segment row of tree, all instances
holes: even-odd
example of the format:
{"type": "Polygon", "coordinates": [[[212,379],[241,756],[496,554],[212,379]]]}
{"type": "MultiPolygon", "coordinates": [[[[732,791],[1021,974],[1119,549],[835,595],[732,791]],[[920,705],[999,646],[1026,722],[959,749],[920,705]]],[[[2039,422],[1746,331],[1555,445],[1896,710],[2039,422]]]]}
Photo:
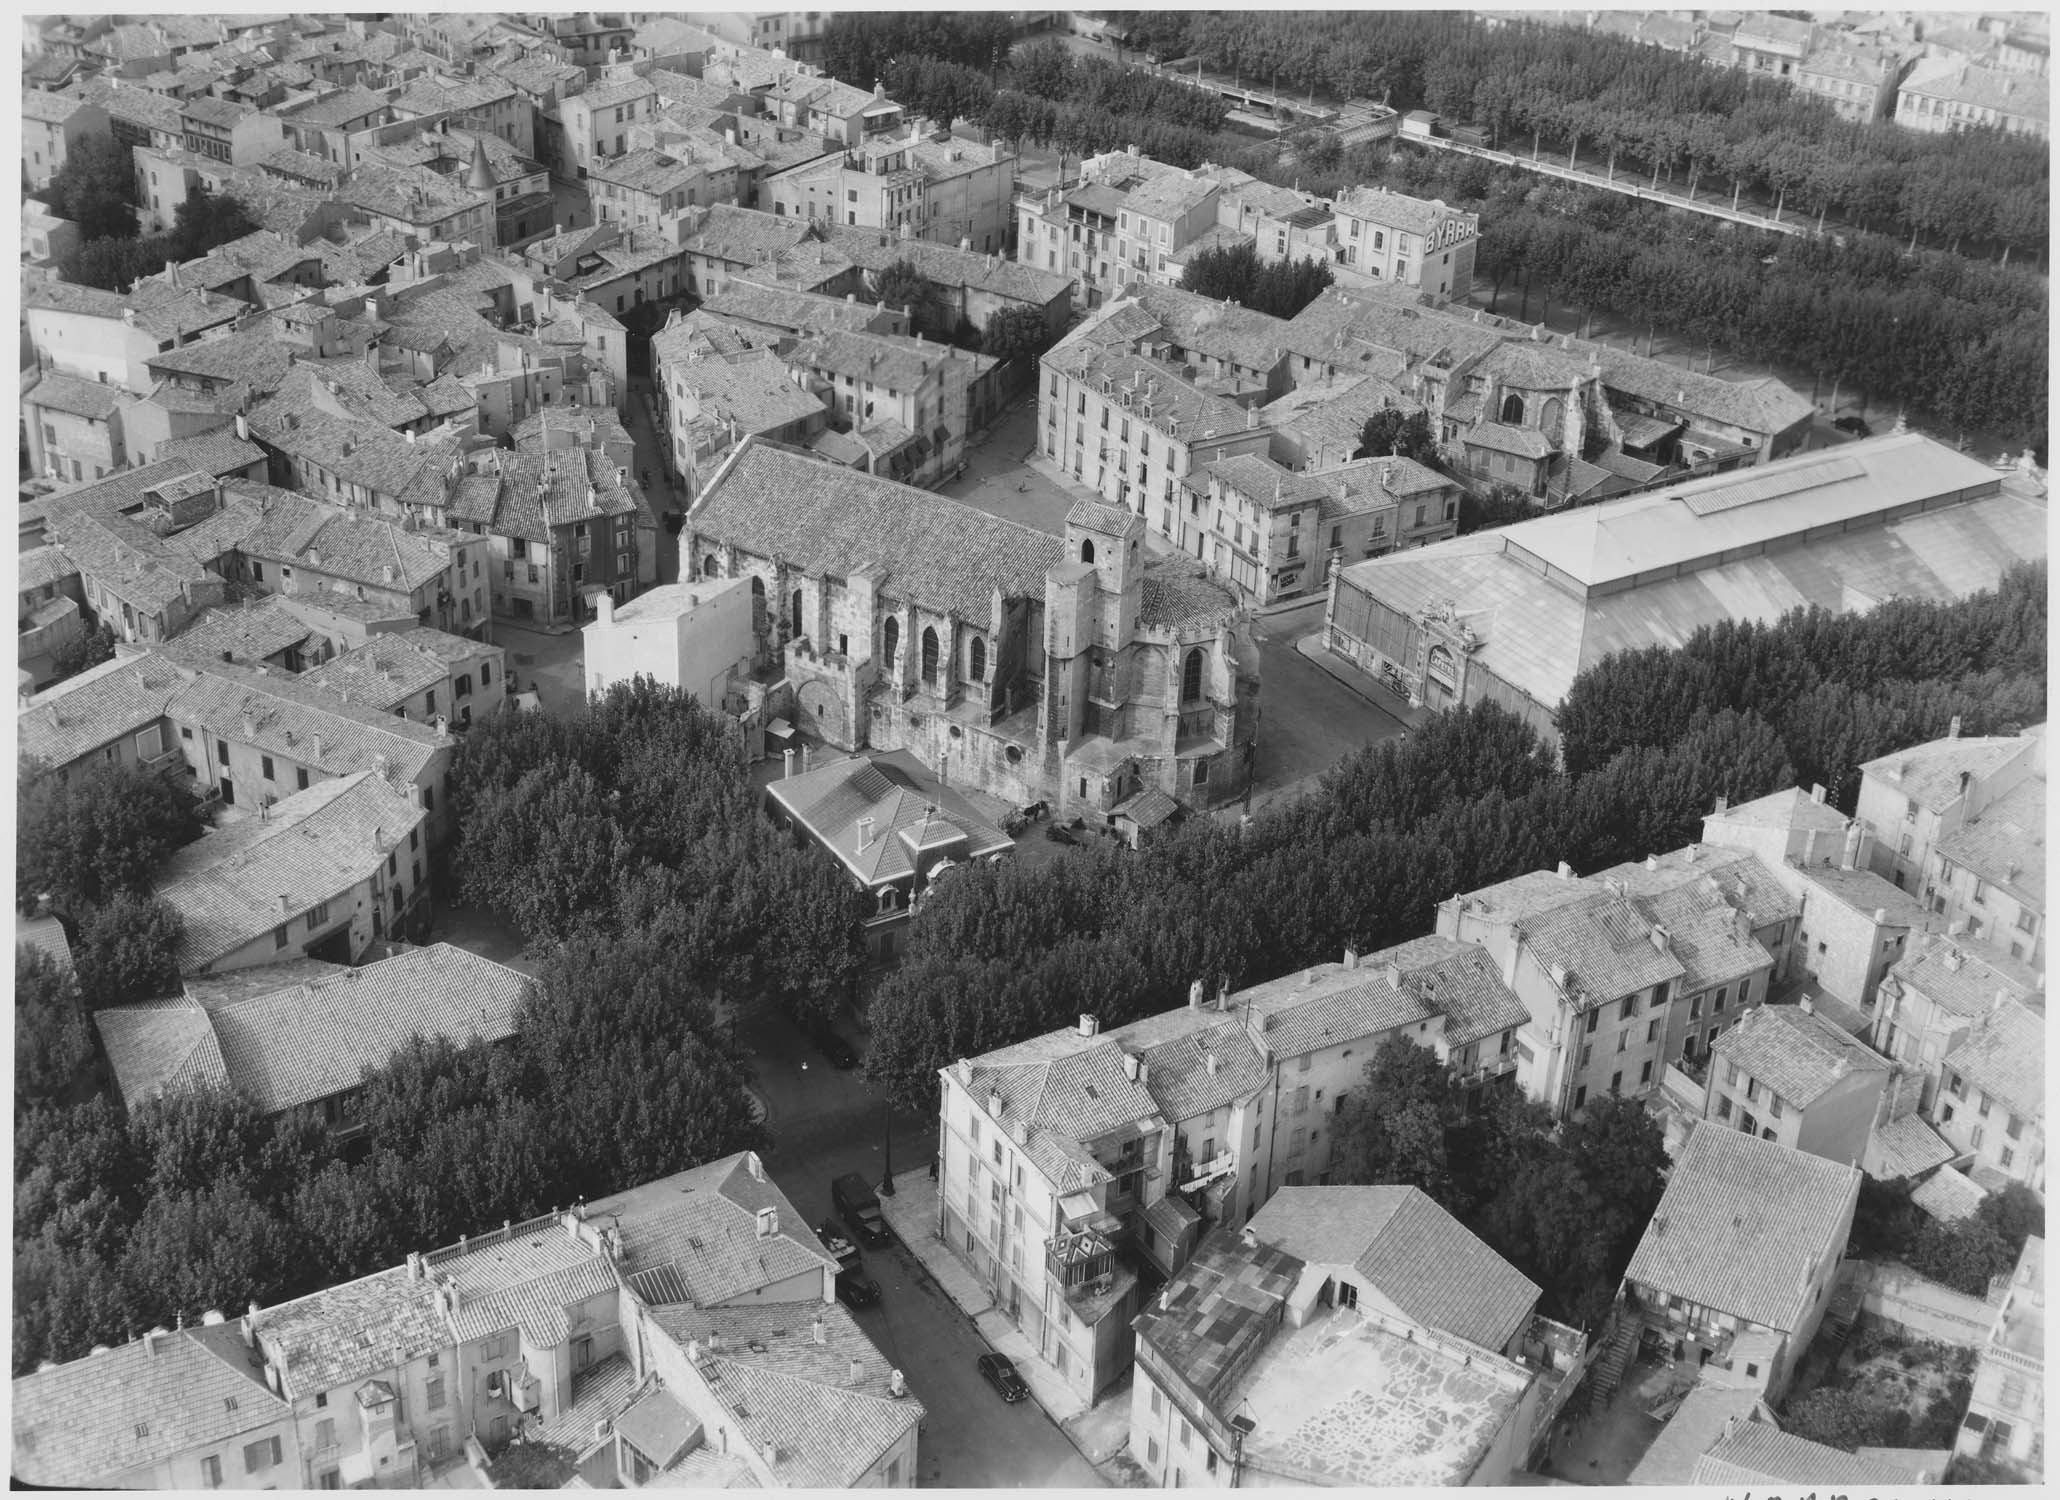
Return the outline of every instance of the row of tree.
{"type": "MultiPolygon", "coordinates": [[[[1255,984],[1354,948],[1371,952],[1427,933],[1440,899],[1565,860],[1588,871],[1689,843],[1718,795],[1738,802],[1812,779],[1847,786],[1861,760],[1945,733],[1954,714],[1966,730],[2043,717],[2044,677],[2022,673],[2020,663],[2044,659],[2044,566],[2014,573],[2002,589],[1932,610],[1920,631],[1905,605],[1850,618],[1802,611],[1753,635],[1844,643],[1845,663],[1797,702],[1771,679],[1752,692],[1696,691],[1687,665],[1663,670],[1663,650],[1613,659],[1578,681],[1566,714],[1567,766],[1563,771],[1529,726],[1487,703],[1438,716],[1407,738],[1359,751],[1331,769],[1317,794],[1261,810],[1243,828],[1201,818],[1143,853],[1080,849],[1049,865],[970,868],[931,898],[911,924],[906,956],[870,999],[867,1074],[907,1110],[935,1108],[938,1068],[1097,1013],[1106,1029],[1177,1006],[1197,975],[1255,984]],[[1910,633],[1962,640],[1985,631],[2013,634],[2018,644],[1911,656],[1910,633]]],[[[1739,630],[1701,632],[1679,656],[1684,664],[1709,654],[1713,639],[1747,639],[1739,630]]]]}
{"type": "Polygon", "coordinates": [[[1827,104],[1782,82],[1616,36],[1545,24],[1485,24],[1461,11],[1322,12],[1190,12],[1184,31],[1155,37],[1157,52],[1192,53],[1210,70],[1332,98],[1376,97],[1399,109],[1428,108],[1450,119],[1485,124],[1505,150],[1530,146],[1533,137],[1564,152],[1586,143],[1653,173],[1701,186],[1714,180],[1817,212],[1827,210],[1890,233],[2034,252],[2046,244],[2050,167],[2042,141],[1981,130],[1938,135],[1908,131],[1886,121],[1845,121],[1827,104]]]}
{"type": "Polygon", "coordinates": [[[1253,242],[1204,249],[1191,256],[1182,271],[1181,288],[1214,299],[1235,301],[1251,309],[1283,319],[1291,319],[1332,285],[1334,278],[1328,261],[1310,259],[1283,259],[1261,264],[1253,242]]]}
{"type": "Polygon", "coordinates": [[[1857,766],[1891,748],[1931,738],[1956,716],[1968,736],[2009,731],[2044,719],[2047,636],[2047,567],[2026,562],[2009,569],[1996,588],[1950,603],[1894,598],[1865,614],[1837,614],[1820,608],[1791,612],[1773,623],[1729,622],[1700,629],[1679,648],[1653,647],[1614,654],[1578,676],[1557,715],[1562,757],[1571,775],[1602,767],[1627,750],[1664,747],[1709,711],[1756,709],[1769,717],[1804,784],[1822,783],[1837,806],[1850,813],[1857,794],[1857,766]]]}
{"type": "Polygon", "coordinates": [[[1600,1327],[1635,1248],[1663,1192],[1667,1159],[1660,1127],[1641,1103],[1611,1094],[1589,1106],[1583,1119],[1557,1131],[1550,1111],[1509,1088],[1489,1089],[1473,1104],[1433,1052],[1399,1036],[1382,1043],[1364,1069],[1365,1086],[1347,1094],[1332,1135],[1332,1182],[1406,1185],[1420,1188],[1540,1286],[1545,1314],[1592,1330],[1600,1327]]]}
{"type": "MultiPolygon", "coordinates": [[[[537,983],[508,1045],[419,1043],[368,1078],[357,1111],[363,1143],[345,1152],[310,1110],[269,1121],[226,1092],[182,1092],[123,1113],[109,1101],[17,1092],[15,1358],[17,1371],[210,1309],[276,1301],[400,1262],[406,1253],[764,1144],[727,1014],[745,993],[763,993],[805,1014],[841,1002],[861,962],[856,893],[825,862],[794,846],[763,819],[735,724],[679,693],[638,681],[568,714],[501,714],[473,726],[451,777],[460,825],[455,875],[466,900],[490,904],[518,927],[539,960],[537,983]]],[[[113,833],[93,823],[94,801],[76,798],[62,816],[24,813],[42,852],[30,870],[55,888],[97,892],[132,871],[154,871],[166,851],[153,822],[133,814],[113,833]]],[[[17,985],[48,1011],[51,976],[33,960],[18,960],[17,985]]],[[[146,993],[176,991],[176,973],[155,978],[146,993]]]]}

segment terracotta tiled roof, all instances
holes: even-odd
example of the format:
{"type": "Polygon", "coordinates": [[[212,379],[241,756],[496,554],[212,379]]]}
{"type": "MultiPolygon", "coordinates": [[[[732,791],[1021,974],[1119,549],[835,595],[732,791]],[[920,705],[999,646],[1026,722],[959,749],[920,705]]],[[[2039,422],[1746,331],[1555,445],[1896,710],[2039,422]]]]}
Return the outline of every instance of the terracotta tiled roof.
{"type": "Polygon", "coordinates": [[[300,644],[310,636],[310,627],[274,599],[247,602],[242,608],[216,608],[205,611],[163,648],[168,656],[184,660],[232,660],[246,664],[258,663],[300,644]]]}
{"type": "Polygon", "coordinates": [[[1790,1005],[1765,1005],[1750,1010],[1717,1038],[1712,1050],[1726,1063],[1739,1068],[1792,1107],[1807,1107],[1850,1075],[1862,1073],[1886,1074],[1889,1063],[1864,1043],[1817,1016],[1790,1005]]]}
{"type": "Polygon", "coordinates": [[[258,1312],[254,1322],[262,1345],[273,1355],[286,1396],[297,1400],[366,1380],[433,1351],[451,1347],[449,1329],[436,1303],[437,1289],[431,1281],[414,1279],[407,1267],[396,1267],[258,1312]]]}
{"type": "Polygon", "coordinates": [[[1786,1432],[1770,1422],[1750,1421],[1741,1423],[1717,1441],[1695,1466],[1691,1482],[1695,1485],[1730,1487],[1754,1482],[1805,1485],[1909,1485],[1914,1477],[1904,1465],[1867,1458],[1786,1432]]]}
{"type": "Polygon", "coordinates": [[[1681,979],[1686,971],[1681,959],[1653,942],[1654,923],[1628,898],[1600,891],[1581,903],[1566,906],[1523,922],[1523,930],[1541,964],[1565,966],[1578,992],[1577,1009],[1608,1002],[1658,984],[1681,979]]]}
{"type": "Polygon", "coordinates": [[[185,925],[177,957],[182,972],[200,969],[279,926],[305,916],[311,907],[343,895],[378,871],[392,847],[427,816],[408,797],[371,772],[317,783],[276,803],[267,819],[209,835],[173,854],[158,875],[157,895],[178,911],[185,925]]]}
{"type": "Polygon", "coordinates": [[[885,591],[977,622],[988,619],[995,589],[1005,597],[1042,597],[1046,573],[1061,560],[1062,540],[921,490],[851,471],[787,448],[748,438],[698,502],[689,522],[695,535],[765,556],[780,556],[806,574],[848,575],[854,568],[880,567],[885,591]]]}
{"type": "Polygon", "coordinates": [[[182,680],[170,664],[154,654],[136,658],[119,658],[87,670],[30,698],[17,718],[19,752],[54,769],[64,767],[117,738],[138,732],[163,719],[182,680]]]}
{"type": "Polygon", "coordinates": [[[95,1012],[93,1016],[125,1106],[133,1109],[151,1099],[194,1088],[217,1089],[229,1087],[229,1073],[209,1012],[193,1001],[181,997],[95,1012]]]}
{"type": "Polygon", "coordinates": [[[1875,1126],[1868,1154],[1877,1161],[1869,1174],[1879,1179],[1914,1178],[1951,1160],[1956,1152],[1919,1115],[1909,1114],[1875,1126]]]}
{"type": "Polygon", "coordinates": [[[1940,935],[1919,939],[1891,971],[1891,978],[1953,1014],[1970,1018],[1987,1013],[1999,988],[2009,990],[2015,999],[2025,1000],[2037,991],[2037,975],[2032,969],[1978,944],[1957,944],[1940,935]]]}
{"type": "Polygon", "coordinates": [[[733,1155],[587,1205],[590,1222],[616,1225],[621,1231],[623,1257],[619,1264],[625,1277],[635,1278],[669,1266],[690,1301],[705,1309],[747,1296],[774,1283],[821,1267],[833,1271],[836,1266],[792,1204],[750,1152],[733,1155]],[[758,1234],[758,1210],[773,1209],[778,1226],[771,1235],[758,1234]]]}
{"type": "Polygon", "coordinates": [[[1625,1273],[1625,1280],[1781,1332],[1795,1331],[1805,1315],[1812,1273],[1842,1255],[1859,1174],[1856,1169],[1731,1129],[1696,1128],[1675,1164],[1659,1206],[1625,1273]]]}
{"type": "Polygon", "coordinates": [[[1306,1263],[1350,1265],[1405,1316],[1423,1326],[1450,1333],[1499,1353],[1530,1320],[1541,1291],[1418,1188],[1405,1186],[1342,1187],[1281,1187],[1247,1226],[1263,1243],[1281,1248],[1306,1263]]]}
{"type": "Polygon", "coordinates": [[[825,1489],[848,1488],[928,1413],[914,1395],[893,1396],[889,1388],[890,1363],[841,1305],[810,1302],[693,1310],[665,1308],[654,1317],[677,1343],[699,1342],[707,1353],[708,1384],[752,1446],[770,1462],[775,1476],[789,1486],[825,1489]],[[720,1340],[720,1350],[710,1349],[711,1335],[720,1340]],[[857,1380],[850,1375],[853,1361],[860,1366],[857,1380]],[[823,1342],[814,1338],[819,1320],[823,1342]]]}
{"type": "Polygon", "coordinates": [[[425,726],[354,706],[300,685],[284,675],[218,662],[200,666],[181,666],[188,679],[171,700],[166,712],[173,720],[222,739],[229,739],[316,766],[327,775],[340,776],[374,768],[383,756],[390,776],[400,783],[417,780],[434,759],[455,743],[425,726]]]}
{"type": "Polygon", "coordinates": [[[907,768],[886,757],[851,757],[770,783],[768,793],[869,887],[913,876],[919,850],[940,848],[953,860],[972,860],[1011,850],[1012,841],[948,788],[911,776],[907,768]],[[865,847],[859,848],[859,819],[868,819],[865,847]]]}
{"type": "Polygon", "coordinates": [[[1944,1066],[2021,1118],[2042,1122],[2044,1111],[2045,1025],[2043,1015],[2015,1001],[2005,1000],[1975,1023],[1965,1040],[1946,1057],[1944,1066]]]}
{"type": "Polygon", "coordinates": [[[135,1481],[154,1466],[210,1447],[231,1448],[240,1436],[291,1418],[291,1404],[272,1394],[243,1361],[217,1342],[219,1329],[180,1329],[146,1338],[15,1379],[12,1386],[12,1476],[37,1487],[104,1488],[135,1481]]]}
{"type": "Polygon", "coordinates": [[[1958,829],[1939,840],[1935,850],[1940,857],[1966,869],[1984,881],[2009,893],[2036,913],[2043,913],[2046,869],[2044,842],[2046,823],[2046,790],[2043,775],[2034,775],[1995,799],[1958,829]]]}

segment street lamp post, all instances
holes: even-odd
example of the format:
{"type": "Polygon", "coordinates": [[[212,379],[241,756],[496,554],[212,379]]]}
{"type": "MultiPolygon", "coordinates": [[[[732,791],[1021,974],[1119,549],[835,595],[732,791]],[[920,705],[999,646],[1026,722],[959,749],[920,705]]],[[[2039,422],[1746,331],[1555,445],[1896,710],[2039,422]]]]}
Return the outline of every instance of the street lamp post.
{"type": "Polygon", "coordinates": [[[883,1175],[878,1187],[879,1194],[884,1197],[894,1196],[895,1192],[891,1161],[891,1103],[883,1102],[883,1175]]]}

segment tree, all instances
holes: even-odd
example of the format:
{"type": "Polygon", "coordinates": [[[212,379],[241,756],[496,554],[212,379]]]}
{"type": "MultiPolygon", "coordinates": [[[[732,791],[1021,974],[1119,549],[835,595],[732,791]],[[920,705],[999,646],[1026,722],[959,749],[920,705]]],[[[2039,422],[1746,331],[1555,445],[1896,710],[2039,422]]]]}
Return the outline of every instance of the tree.
{"type": "Polygon", "coordinates": [[[176,952],[183,933],[183,920],[176,909],[159,899],[119,890],[104,902],[89,909],[81,921],[75,959],[80,988],[88,1004],[96,1009],[132,1004],[176,992],[180,984],[176,952]]]}
{"type": "Polygon", "coordinates": [[[1437,444],[1426,413],[1420,409],[1406,414],[1398,408],[1384,407],[1368,418],[1362,427],[1359,445],[1352,454],[1353,459],[1398,455],[1428,466],[1435,466],[1438,458],[1437,444]]]}
{"type": "Polygon", "coordinates": [[[1036,363],[1053,343],[1052,333],[1042,311],[1035,306],[1004,307],[990,316],[981,340],[981,352],[1002,360],[1018,360],[1034,375],[1036,363]]]}
{"type": "Polygon", "coordinates": [[[257,231],[261,227],[241,201],[231,194],[215,194],[203,183],[196,183],[175,210],[172,238],[182,260],[198,257],[219,246],[257,231]]]}
{"type": "Polygon", "coordinates": [[[1255,245],[1248,241],[1231,245],[1212,247],[1192,253],[1182,270],[1181,288],[1201,296],[1247,304],[1260,273],[1255,245]]]}
{"type": "Polygon", "coordinates": [[[1660,1201],[1669,1164],[1662,1129],[1641,1101],[1614,1094],[1590,1102],[1582,1117],[1565,1127],[1563,1148],[1602,1209],[1594,1228],[1607,1248],[1611,1274],[1621,1274],[1660,1201]]]}
{"type": "Polygon", "coordinates": [[[116,636],[111,626],[104,623],[93,630],[69,640],[54,653],[52,661],[53,683],[65,680],[93,667],[114,659],[116,636]]]}
{"type": "Polygon", "coordinates": [[[1891,1407],[1859,1390],[1821,1387],[1789,1402],[1783,1414],[1783,1428],[1810,1440],[1850,1452],[1864,1446],[1905,1446],[1909,1441],[1910,1417],[1900,1406],[1891,1407]]]}
{"type": "Polygon", "coordinates": [[[49,896],[59,912],[76,913],[116,892],[143,889],[167,856],[199,835],[202,824],[191,796],[164,778],[136,764],[99,762],[76,766],[61,775],[26,759],[18,768],[17,878],[19,891],[49,896]]]}
{"type": "Polygon", "coordinates": [[[81,1070],[91,1062],[93,1047],[87,1020],[78,1002],[73,976],[45,953],[18,945],[14,999],[16,1040],[15,1064],[16,1110],[38,1103],[61,1100],[71,1091],[81,1070]]]}
{"type": "Polygon", "coordinates": [[[1256,274],[1244,302],[1253,309],[1283,319],[1292,319],[1333,284],[1334,278],[1328,261],[1314,258],[1283,258],[1267,265],[1256,274]]]}
{"type": "Polygon", "coordinates": [[[128,238],[135,233],[135,167],[128,147],[109,137],[89,137],[69,147],[65,163],[56,171],[45,197],[55,215],[77,223],[82,241],[128,238]]]}
{"type": "Polygon", "coordinates": [[[1460,1113],[1450,1075],[1434,1053],[1404,1037],[1391,1037],[1378,1046],[1364,1068],[1365,1089],[1352,1091],[1333,1128],[1332,1174],[1339,1183],[1414,1184],[1444,1204],[1453,1187],[1446,1143],[1447,1124],[1460,1113]]]}
{"type": "Polygon", "coordinates": [[[913,258],[904,256],[892,262],[877,273],[874,280],[875,295],[883,306],[908,309],[913,327],[929,329],[933,315],[934,288],[913,258]]]}

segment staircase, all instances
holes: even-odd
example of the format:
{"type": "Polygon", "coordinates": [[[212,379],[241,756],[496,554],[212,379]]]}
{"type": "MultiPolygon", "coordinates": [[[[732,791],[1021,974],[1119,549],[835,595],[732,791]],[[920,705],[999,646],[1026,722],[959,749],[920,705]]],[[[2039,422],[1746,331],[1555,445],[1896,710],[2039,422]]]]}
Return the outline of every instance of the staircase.
{"type": "Polygon", "coordinates": [[[1620,1317],[1614,1337],[1593,1366],[1590,1374],[1588,1400],[1590,1410],[1600,1410],[1613,1395],[1624,1373],[1636,1356],[1644,1325],[1643,1316],[1627,1311],[1620,1317]]]}

